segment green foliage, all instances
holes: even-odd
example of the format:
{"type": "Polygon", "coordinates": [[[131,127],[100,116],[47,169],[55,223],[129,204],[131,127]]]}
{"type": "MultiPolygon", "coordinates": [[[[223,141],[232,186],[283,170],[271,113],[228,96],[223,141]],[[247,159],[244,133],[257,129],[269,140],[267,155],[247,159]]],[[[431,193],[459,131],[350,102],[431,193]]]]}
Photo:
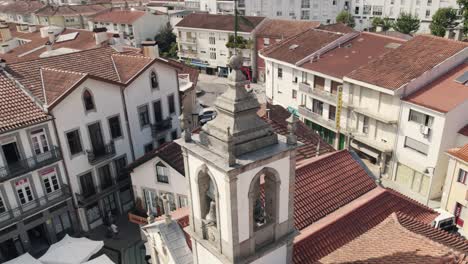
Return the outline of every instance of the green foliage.
{"type": "Polygon", "coordinates": [[[393,23],[390,18],[386,17],[383,18],[379,17],[374,17],[374,18],[372,21],[372,26],[375,27],[379,27],[379,25],[382,29],[382,31],[388,31],[391,27],[392,29],[393,23]]]}
{"type": "Polygon", "coordinates": [[[466,34],[468,33],[468,0],[457,0],[457,2],[460,8],[460,10],[462,17],[463,29],[463,33],[466,34]]]}
{"type": "Polygon", "coordinates": [[[250,50],[252,42],[246,39],[241,36],[237,36],[236,42],[235,39],[234,35],[230,35],[227,44],[226,42],[226,47],[229,48],[248,49],[250,50]]]}
{"type": "Polygon", "coordinates": [[[441,8],[437,10],[437,11],[432,17],[432,21],[429,27],[431,31],[431,35],[432,34],[436,36],[444,37],[447,29],[456,26],[456,21],[457,17],[456,10],[452,8],[441,8]]]}
{"type": "Polygon", "coordinates": [[[160,52],[164,57],[177,57],[177,51],[176,36],[173,32],[172,26],[168,22],[165,27],[161,28],[160,32],[155,36],[154,40],[157,41],[160,52]],[[175,53],[173,52],[174,46],[175,44],[175,53]]]}
{"type": "Polygon", "coordinates": [[[354,17],[350,14],[352,13],[346,12],[348,11],[342,10],[336,17],[336,21],[337,23],[341,23],[345,24],[350,27],[353,27],[354,29],[355,23],[354,17]]]}
{"type": "Polygon", "coordinates": [[[407,34],[411,34],[415,32],[419,29],[420,25],[420,21],[416,16],[411,14],[412,13],[404,13],[403,11],[393,24],[393,29],[401,33],[407,34]]]}

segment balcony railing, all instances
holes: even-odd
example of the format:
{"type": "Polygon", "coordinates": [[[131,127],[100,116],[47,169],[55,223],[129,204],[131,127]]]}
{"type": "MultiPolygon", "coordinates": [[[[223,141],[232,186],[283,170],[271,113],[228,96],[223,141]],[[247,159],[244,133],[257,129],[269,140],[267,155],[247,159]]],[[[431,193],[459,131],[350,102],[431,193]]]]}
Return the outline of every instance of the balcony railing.
{"type": "Polygon", "coordinates": [[[130,177],[126,173],[127,177],[119,176],[115,179],[114,179],[109,183],[102,184],[97,186],[93,186],[94,189],[95,190],[87,193],[75,193],[77,201],[80,206],[85,206],[89,204],[94,202],[102,197],[106,196],[115,191],[116,191],[130,183],[130,177]]]}
{"type": "Polygon", "coordinates": [[[113,141],[110,141],[110,143],[102,146],[102,147],[91,150],[87,150],[86,153],[87,151],[88,160],[91,165],[93,165],[103,160],[111,157],[115,155],[116,151],[115,150],[115,145],[113,141]]]}
{"type": "Polygon", "coordinates": [[[55,162],[61,159],[61,155],[59,147],[53,147],[53,149],[47,152],[25,159],[19,161],[13,164],[9,164],[6,166],[0,168],[0,181],[4,181],[37,169],[55,162]]]}
{"type": "Polygon", "coordinates": [[[299,106],[298,111],[299,109],[299,114],[306,117],[310,119],[316,123],[320,125],[324,126],[330,129],[335,130],[336,128],[336,122],[333,120],[326,119],[321,115],[312,111],[304,106],[299,106]]]}
{"type": "Polygon", "coordinates": [[[172,129],[172,118],[170,117],[168,118],[163,120],[155,124],[152,124],[151,127],[152,134],[153,138],[157,139],[160,135],[165,133],[169,130],[172,129]]]}
{"type": "Polygon", "coordinates": [[[319,88],[312,88],[309,84],[301,82],[300,84],[299,82],[299,89],[300,91],[308,94],[313,95],[330,103],[335,104],[336,104],[337,100],[337,94],[332,93],[319,88]]]}
{"type": "Polygon", "coordinates": [[[181,50],[183,51],[179,51],[178,54],[179,57],[194,58],[198,57],[197,56],[197,51],[193,50],[181,50]]]}
{"type": "Polygon", "coordinates": [[[181,39],[180,42],[184,44],[195,44],[197,43],[197,39],[195,38],[184,38],[186,39],[181,39]]]}
{"type": "Polygon", "coordinates": [[[52,207],[61,203],[72,197],[68,185],[62,185],[60,189],[56,191],[49,193],[30,202],[21,205],[15,208],[8,210],[4,212],[0,213],[0,228],[2,228],[24,219],[28,217],[38,213],[48,208],[52,207]]]}

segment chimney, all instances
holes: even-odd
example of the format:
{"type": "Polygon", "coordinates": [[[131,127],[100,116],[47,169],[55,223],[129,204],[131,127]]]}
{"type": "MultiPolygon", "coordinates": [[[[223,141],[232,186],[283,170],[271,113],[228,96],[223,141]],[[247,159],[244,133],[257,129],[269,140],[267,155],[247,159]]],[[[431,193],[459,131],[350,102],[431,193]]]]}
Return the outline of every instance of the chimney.
{"type": "Polygon", "coordinates": [[[51,43],[54,43],[55,41],[55,35],[53,31],[48,31],[48,36],[49,40],[47,40],[51,43]]]}
{"type": "Polygon", "coordinates": [[[0,47],[0,54],[5,54],[10,50],[9,48],[9,44],[2,44],[0,47]]]}
{"type": "Polygon", "coordinates": [[[1,25],[0,23],[0,33],[1,41],[4,42],[8,41],[12,39],[11,32],[8,25],[2,23],[1,25]]]}
{"type": "Polygon", "coordinates": [[[100,28],[94,28],[93,30],[96,43],[96,46],[100,47],[101,45],[102,47],[102,43],[106,42],[108,40],[107,29],[108,28],[102,27],[100,28]]]}
{"type": "Polygon", "coordinates": [[[34,25],[29,25],[28,29],[30,33],[36,32],[37,30],[36,26],[34,25]]]}
{"type": "Polygon", "coordinates": [[[159,58],[159,49],[156,41],[144,41],[141,43],[142,47],[143,56],[153,58],[159,58]]]}
{"type": "Polygon", "coordinates": [[[122,44],[120,36],[120,34],[113,34],[112,39],[112,43],[110,44],[117,45],[122,44]]]}
{"type": "Polygon", "coordinates": [[[2,69],[2,70],[6,68],[6,60],[2,59],[0,59],[0,69],[2,69]]]}
{"type": "Polygon", "coordinates": [[[47,51],[51,51],[52,49],[52,47],[53,43],[49,41],[48,40],[45,44],[45,46],[47,50],[47,51]]]}

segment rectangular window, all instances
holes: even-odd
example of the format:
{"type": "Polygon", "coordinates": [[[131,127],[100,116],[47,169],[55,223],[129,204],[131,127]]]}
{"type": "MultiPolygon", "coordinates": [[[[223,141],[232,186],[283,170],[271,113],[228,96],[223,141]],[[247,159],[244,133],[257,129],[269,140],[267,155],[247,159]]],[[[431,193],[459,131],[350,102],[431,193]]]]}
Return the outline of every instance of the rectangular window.
{"type": "Polygon", "coordinates": [[[282,68],[278,68],[277,75],[278,78],[282,78],[283,77],[283,73],[282,68]]]}
{"type": "Polygon", "coordinates": [[[310,11],[308,10],[302,10],[301,13],[301,20],[309,20],[310,18],[310,11]]]}
{"type": "Polygon", "coordinates": [[[460,169],[459,172],[457,179],[457,181],[464,184],[466,183],[466,179],[468,174],[468,172],[462,169],[460,169]]]}
{"type": "Polygon", "coordinates": [[[409,116],[408,120],[414,122],[430,127],[432,126],[433,121],[433,117],[417,111],[410,109],[409,116]]]}
{"type": "Polygon", "coordinates": [[[20,180],[15,183],[17,194],[21,204],[23,205],[34,200],[31,188],[28,179],[23,179],[21,180],[20,180]]]}
{"type": "Polygon", "coordinates": [[[463,205],[457,202],[455,208],[454,212],[455,220],[456,224],[461,227],[463,227],[464,221],[461,217],[462,213],[463,205]]]}
{"type": "Polygon", "coordinates": [[[363,8],[363,15],[369,15],[371,11],[371,5],[364,5],[363,8]]]}
{"type": "Polygon", "coordinates": [[[38,155],[49,151],[49,144],[44,129],[37,129],[39,130],[32,131],[31,134],[31,139],[34,151],[35,154],[38,155]]]}
{"type": "Polygon", "coordinates": [[[292,98],[295,99],[297,98],[297,90],[294,90],[293,88],[292,93],[292,98]]]}
{"type": "Polygon", "coordinates": [[[114,139],[122,137],[122,133],[119,116],[115,116],[108,119],[110,131],[112,139],[114,139]]]}
{"type": "Polygon", "coordinates": [[[138,112],[140,124],[141,127],[144,127],[150,124],[149,118],[148,107],[149,106],[146,105],[138,107],[138,112]]]}
{"type": "Polygon", "coordinates": [[[314,76],[314,89],[317,89],[324,90],[325,80],[324,78],[318,76],[314,76]]]}
{"type": "Polygon", "coordinates": [[[301,8],[310,8],[310,0],[301,0],[301,8]]]}
{"type": "Polygon", "coordinates": [[[57,175],[54,170],[54,173],[49,173],[45,175],[42,176],[43,181],[46,193],[51,193],[60,189],[58,178],[57,175]]]}
{"type": "Polygon", "coordinates": [[[329,105],[329,120],[331,120],[335,121],[336,113],[336,107],[331,105],[329,105]]]}
{"type": "Polygon", "coordinates": [[[1,195],[0,197],[0,214],[6,212],[6,207],[3,199],[1,195]]]}
{"type": "Polygon", "coordinates": [[[373,15],[377,16],[381,16],[383,11],[383,7],[381,6],[373,6],[373,15]]]}
{"type": "Polygon", "coordinates": [[[155,121],[156,124],[162,121],[163,117],[162,112],[162,105],[160,100],[159,100],[153,103],[153,109],[155,121]]]}
{"type": "Polygon", "coordinates": [[[331,81],[331,93],[333,94],[337,94],[338,92],[338,86],[341,85],[337,82],[333,81],[331,81]]]}
{"type": "Polygon", "coordinates": [[[209,37],[209,44],[213,45],[216,44],[215,38],[216,39],[215,37],[209,37]]]}
{"type": "Polygon", "coordinates": [[[163,183],[169,183],[169,170],[164,164],[160,163],[158,163],[156,167],[157,179],[158,182],[163,183]]]}
{"type": "Polygon", "coordinates": [[[432,0],[427,0],[427,6],[431,6],[432,4],[432,0]]]}
{"type": "Polygon", "coordinates": [[[270,45],[270,40],[271,39],[267,38],[262,39],[264,40],[264,46],[267,47],[270,45]]]}
{"type": "Polygon", "coordinates": [[[88,223],[92,223],[96,221],[101,218],[100,211],[99,207],[97,203],[91,205],[86,208],[86,212],[88,223]]]}
{"type": "Polygon", "coordinates": [[[177,130],[175,130],[171,132],[171,136],[172,140],[176,140],[178,137],[177,130]]]}
{"type": "Polygon", "coordinates": [[[149,143],[145,145],[144,148],[144,152],[145,154],[153,150],[153,143],[149,143]]]}
{"type": "Polygon", "coordinates": [[[125,169],[127,165],[127,160],[125,156],[118,158],[114,160],[114,164],[116,171],[117,175],[121,176],[124,172],[125,174],[125,169]]]}
{"type": "Polygon", "coordinates": [[[276,16],[282,16],[282,11],[277,11],[276,14],[276,16]]]}
{"type": "Polygon", "coordinates": [[[210,59],[215,60],[216,60],[216,52],[210,52],[210,59]]]}
{"type": "Polygon", "coordinates": [[[96,193],[95,189],[91,172],[88,173],[80,177],[80,182],[82,194],[84,197],[88,197],[95,194],[96,193]]]}
{"type": "Polygon", "coordinates": [[[146,208],[147,210],[156,215],[160,215],[160,212],[159,212],[157,203],[158,199],[156,192],[149,190],[145,189],[144,192],[144,196],[146,208]]]}
{"type": "Polygon", "coordinates": [[[98,168],[99,178],[100,182],[101,190],[105,189],[111,186],[112,184],[112,178],[109,164],[108,164],[98,168]]]}
{"type": "Polygon", "coordinates": [[[70,151],[71,154],[74,155],[79,153],[83,151],[80,137],[79,132],[79,130],[75,130],[71,131],[66,134],[68,144],[70,151]]]}
{"type": "Polygon", "coordinates": [[[409,137],[405,137],[405,141],[404,146],[405,148],[409,148],[414,150],[422,154],[427,155],[428,153],[429,147],[428,145],[418,141],[409,137]]]}
{"type": "Polygon", "coordinates": [[[175,108],[176,102],[175,103],[175,98],[174,94],[172,94],[168,96],[169,113],[172,114],[174,114],[176,110],[175,108]]]}
{"type": "Polygon", "coordinates": [[[359,15],[360,10],[359,6],[356,6],[355,9],[355,14],[358,15],[359,15]]]}
{"type": "Polygon", "coordinates": [[[369,117],[365,116],[363,118],[363,122],[362,133],[366,134],[366,136],[369,132],[369,117]]]}
{"type": "Polygon", "coordinates": [[[313,112],[319,115],[322,115],[323,111],[323,102],[319,101],[320,100],[313,99],[313,112]]]}
{"type": "Polygon", "coordinates": [[[185,196],[179,195],[179,205],[182,209],[183,208],[188,206],[188,198],[185,196]]]}

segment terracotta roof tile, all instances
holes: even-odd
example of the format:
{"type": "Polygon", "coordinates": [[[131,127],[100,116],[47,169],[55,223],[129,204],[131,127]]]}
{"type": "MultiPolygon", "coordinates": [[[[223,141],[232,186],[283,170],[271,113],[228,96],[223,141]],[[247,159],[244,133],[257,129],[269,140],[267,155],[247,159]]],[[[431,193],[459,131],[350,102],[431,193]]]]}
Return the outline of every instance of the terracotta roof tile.
{"type": "Polygon", "coordinates": [[[44,6],[40,1],[11,1],[13,2],[8,2],[7,4],[0,6],[0,12],[4,13],[23,14],[28,14],[33,13],[44,6]]]}
{"type": "Polygon", "coordinates": [[[116,69],[118,73],[119,81],[126,83],[134,76],[146,66],[152,62],[151,58],[139,56],[124,55],[118,54],[113,54],[111,57],[114,62],[116,69]]]}
{"type": "Polygon", "coordinates": [[[143,11],[133,10],[135,11],[127,10],[119,10],[113,9],[106,12],[103,12],[96,15],[89,19],[92,21],[97,22],[107,22],[119,24],[132,24],[140,18],[146,14],[147,13],[143,11]]]}
{"type": "Polygon", "coordinates": [[[387,53],[381,57],[375,59],[347,75],[345,77],[386,88],[391,90],[395,90],[405,85],[411,81],[457,53],[468,47],[468,43],[460,42],[432,36],[424,35],[418,35],[391,52],[387,53]]]}
{"type": "Polygon", "coordinates": [[[342,34],[326,31],[313,29],[309,29],[272,45],[267,48],[263,49],[262,54],[267,57],[278,60],[293,64],[303,59],[319,49],[336,40],[342,36],[342,34]]]}
{"type": "Polygon", "coordinates": [[[64,5],[56,6],[48,5],[41,9],[36,12],[36,16],[77,16],[81,15],[86,16],[94,15],[109,8],[102,4],[89,4],[87,5],[64,5]]]}
{"type": "Polygon", "coordinates": [[[458,133],[467,137],[468,137],[468,124],[460,130],[459,129],[458,133]]]}
{"type": "Polygon", "coordinates": [[[354,29],[342,23],[334,23],[336,24],[321,25],[317,28],[324,30],[341,33],[350,33],[355,31],[354,29]]]}
{"type": "Polygon", "coordinates": [[[456,79],[468,71],[468,63],[463,63],[424,87],[423,88],[404,98],[403,100],[444,113],[448,112],[467,101],[468,99],[468,87],[464,84],[456,82],[456,79]]]}
{"type": "Polygon", "coordinates": [[[259,27],[256,32],[256,37],[275,38],[287,38],[294,35],[298,34],[308,29],[312,28],[316,28],[320,25],[320,21],[311,21],[295,20],[275,19],[271,19],[267,18],[259,27]]]}
{"type": "Polygon", "coordinates": [[[449,154],[466,162],[468,162],[468,144],[467,144],[462,147],[458,148],[449,149],[447,152],[449,154]]]}
{"type": "Polygon", "coordinates": [[[49,105],[53,103],[56,99],[66,92],[66,90],[71,88],[75,84],[84,79],[86,74],[60,70],[46,68],[42,68],[41,71],[43,85],[44,89],[46,103],[49,105]]]}
{"type": "Polygon", "coordinates": [[[154,158],[154,157],[158,157],[170,165],[170,166],[181,174],[185,176],[184,165],[182,153],[181,146],[173,141],[166,143],[155,149],[147,153],[130,164],[126,167],[130,170],[132,170],[137,167],[154,158]]]}
{"type": "MultiPolygon", "coordinates": [[[[234,15],[218,15],[208,14],[192,13],[182,19],[175,27],[197,28],[217,30],[226,31],[234,31],[234,15]]],[[[251,26],[241,20],[239,23],[239,32],[250,32],[263,21],[266,17],[244,16],[244,18],[251,22],[251,26]]]]}
{"type": "Polygon", "coordinates": [[[354,200],[358,197],[377,187],[373,179],[368,176],[365,170],[356,162],[348,151],[345,150],[325,155],[316,160],[296,169],[296,182],[294,206],[295,207],[294,216],[295,224],[296,228],[300,230],[308,226],[332,212],[354,200]]]}
{"type": "Polygon", "coordinates": [[[13,129],[43,121],[49,119],[45,112],[36,105],[29,96],[28,96],[10,79],[2,72],[0,75],[0,132],[4,132],[13,129]]]}
{"type": "Polygon", "coordinates": [[[294,263],[317,263],[317,261],[353,240],[376,226],[383,221],[390,215],[395,212],[400,212],[412,217],[419,221],[429,225],[437,215],[435,211],[416,202],[392,190],[386,190],[377,196],[345,215],[306,237],[294,244],[294,263]]]}

